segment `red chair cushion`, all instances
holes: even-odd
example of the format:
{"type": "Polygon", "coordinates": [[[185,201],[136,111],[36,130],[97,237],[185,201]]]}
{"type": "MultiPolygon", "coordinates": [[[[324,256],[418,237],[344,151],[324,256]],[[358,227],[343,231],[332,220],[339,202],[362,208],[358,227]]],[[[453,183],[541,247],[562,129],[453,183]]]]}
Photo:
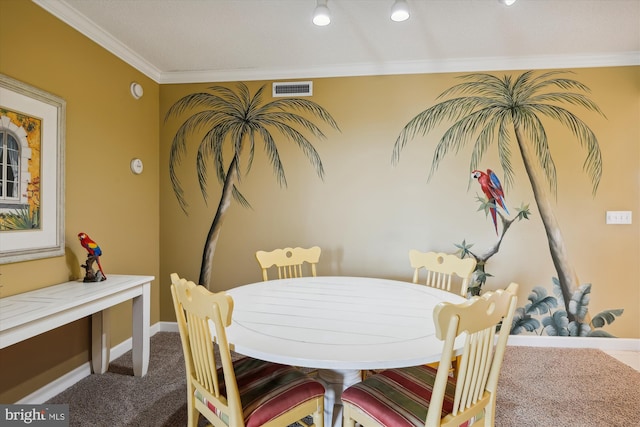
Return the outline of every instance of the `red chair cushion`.
{"type": "MultiPolygon", "coordinates": [[[[324,386],[293,367],[246,357],[233,362],[246,427],[258,427],[286,412],[290,409],[316,397],[323,396],[325,391],[324,386]]],[[[220,412],[209,402],[205,402],[201,396],[195,395],[202,401],[215,413],[220,412]]],[[[220,368],[218,377],[223,385],[223,376],[220,368]]]]}
{"type": "MultiPolygon", "coordinates": [[[[386,370],[370,377],[365,380],[350,387],[342,393],[342,402],[347,402],[359,408],[382,425],[390,427],[424,427],[435,380],[437,369],[427,366],[418,366],[414,367],[386,370]]],[[[452,412],[455,380],[450,377],[446,389],[441,418],[452,412]]],[[[461,427],[467,427],[477,420],[471,420],[461,425],[461,427]]]]}

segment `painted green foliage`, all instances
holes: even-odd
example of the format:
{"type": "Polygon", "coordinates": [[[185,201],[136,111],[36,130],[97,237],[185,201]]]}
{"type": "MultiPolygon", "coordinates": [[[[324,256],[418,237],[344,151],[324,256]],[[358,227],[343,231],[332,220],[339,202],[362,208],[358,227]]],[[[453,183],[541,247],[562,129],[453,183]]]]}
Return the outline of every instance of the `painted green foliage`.
{"type": "Polygon", "coordinates": [[[529,303],[516,309],[510,334],[536,333],[539,335],[562,336],[597,337],[614,337],[611,334],[601,329],[605,326],[611,324],[615,319],[623,314],[623,309],[606,310],[598,314],[589,321],[588,316],[588,307],[590,300],[591,284],[583,284],[574,292],[568,305],[570,313],[574,315],[575,320],[569,320],[566,310],[557,309],[560,300],[560,306],[564,307],[563,297],[559,287],[559,282],[557,278],[553,278],[553,285],[556,296],[549,296],[545,287],[534,287],[528,297],[529,303]]]}
{"type": "Polygon", "coordinates": [[[4,214],[0,214],[0,230],[22,230],[37,229],[40,227],[39,218],[40,218],[38,209],[32,211],[28,208],[21,209],[16,209],[9,213],[4,214]]]}

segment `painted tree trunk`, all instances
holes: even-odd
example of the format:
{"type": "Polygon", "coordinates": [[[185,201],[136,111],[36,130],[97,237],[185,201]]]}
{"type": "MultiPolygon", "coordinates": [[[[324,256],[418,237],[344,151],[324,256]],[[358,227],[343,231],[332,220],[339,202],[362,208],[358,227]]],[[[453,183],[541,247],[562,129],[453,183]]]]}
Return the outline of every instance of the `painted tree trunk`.
{"type": "Polygon", "coordinates": [[[515,123],[514,128],[517,141],[527,174],[531,184],[534,196],[547,236],[551,257],[556,270],[566,309],[569,320],[576,320],[575,316],[569,312],[569,305],[572,295],[579,285],[578,278],[570,262],[567,250],[556,218],[552,208],[551,199],[546,188],[547,183],[542,168],[537,166],[538,160],[533,147],[524,140],[519,124],[515,123]]]}
{"type": "Polygon", "coordinates": [[[507,231],[512,225],[516,218],[511,219],[509,220],[504,218],[503,215],[498,212],[502,225],[502,230],[499,238],[495,245],[482,255],[478,255],[471,251],[468,251],[476,261],[476,267],[473,274],[473,284],[470,288],[471,296],[477,296],[481,294],[481,291],[486,281],[486,275],[485,266],[487,261],[498,252],[502,241],[507,231]]]}
{"type": "Polygon", "coordinates": [[[211,276],[213,260],[216,247],[218,241],[225,215],[231,203],[232,199],[233,187],[237,179],[238,170],[237,165],[237,157],[234,157],[227,171],[222,190],[220,201],[214,218],[208,233],[206,241],[204,246],[201,264],[199,283],[211,291],[215,291],[211,285],[211,276]]]}

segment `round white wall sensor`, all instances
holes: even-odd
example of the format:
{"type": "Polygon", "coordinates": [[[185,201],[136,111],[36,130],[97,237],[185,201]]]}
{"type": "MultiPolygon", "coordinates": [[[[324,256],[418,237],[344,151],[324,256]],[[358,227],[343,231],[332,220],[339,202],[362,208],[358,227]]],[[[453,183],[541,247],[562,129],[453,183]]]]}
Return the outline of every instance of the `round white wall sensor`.
{"type": "Polygon", "coordinates": [[[141,174],[143,170],[143,164],[142,160],[138,158],[135,158],[131,160],[130,165],[131,171],[135,174],[141,174]]]}
{"type": "Polygon", "coordinates": [[[143,92],[144,92],[142,87],[139,83],[133,82],[132,82],[130,86],[130,90],[131,94],[135,99],[139,99],[143,96],[143,92]]]}

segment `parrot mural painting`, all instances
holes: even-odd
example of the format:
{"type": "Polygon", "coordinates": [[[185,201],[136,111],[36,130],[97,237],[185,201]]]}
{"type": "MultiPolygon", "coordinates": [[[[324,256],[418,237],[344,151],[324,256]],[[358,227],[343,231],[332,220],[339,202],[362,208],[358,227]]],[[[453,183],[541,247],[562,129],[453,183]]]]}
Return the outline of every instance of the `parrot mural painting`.
{"type": "Polygon", "coordinates": [[[475,287],[479,293],[484,279],[489,275],[484,272],[486,260],[497,252],[507,230],[515,220],[527,219],[531,214],[527,205],[522,205],[511,219],[506,219],[498,209],[508,214],[502,185],[493,170],[482,172],[478,167],[491,146],[496,148],[506,188],[513,183],[515,171],[512,161],[515,155],[522,161],[548,242],[551,258],[557,274],[551,281],[556,297],[548,295],[546,289],[539,286],[533,288],[525,306],[517,309],[510,333],[515,334],[523,331],[558,336],[611,336],[600,328],[610,323],[623,313],[623,309],[607,310],[591,318],[587,310],[590,297],[591,283],[581,284],[572,264],[563,239],[559,223],[552,206],[557,187],[557,170],[551,154],[551,141],[545,127],[547,121],[552,121],[569,128],[579,144],[586,152],[583,170],[591,180],[593,195],[597,190],[602,176],[603,162],[597,137],[587,124],[570,109],[580,107],[604,117],[604,112],[588,97],[589,87],[567,76],[568,71],[537,71],[530,70],[517,75],[505,75],[501,77],[486,73],[473,73],[460,76],[461,82],[447,89],[437,97],[440,101],[414,116],[404,127],[395,141],[391,163],[398,163],[402,150],[410,140],[438,128],[442,122],[453,122],[436,143],[428,179],[436,172],[440,163],[449,152],[463,153],[466,145],[471,144],[470,177],[477,179],[487,200],[478,199],[490,213],[498,239],[495,245],[485,254],[475,254],[469,249],[472,245],[465,241],[458,245],[460,256],[472,256],[477,259],[476,279],[481,284],[475,287]],[[497,216],[502,220],[502,231],[498,233],[497,216]],[[541,323],[535,316],[543,316],[541,323]]]}
{"type": "Polygon", "coordinates": [[[87,253],[87,259],[85,264],[81,265],[86,271],[84,282],[97,282],[106,280],[107,278],[102,268],[100,261],[100,256],[102,255],[102,251],[99,245],[94,241],[85,233],[82,232],[78,234],[78,238],[82,247],[86,249],[87,253]],[[98,273],[94,272],[93,267],[94,261],[98,267],[98,273]]]}
{"type": "Polygon", "coordinates": [[[504,201],[504,192],[498,177],[491,169],[487,169],[486,173],[475,169],[472,173],[472,177],[478,180],[482,190],[490,204],[494,205],[489,208],[494,226],[497,236],[498,232],[496,213],[496,210],[498,206],[502,208],[508,216],[509,212],[504,201]]]}

